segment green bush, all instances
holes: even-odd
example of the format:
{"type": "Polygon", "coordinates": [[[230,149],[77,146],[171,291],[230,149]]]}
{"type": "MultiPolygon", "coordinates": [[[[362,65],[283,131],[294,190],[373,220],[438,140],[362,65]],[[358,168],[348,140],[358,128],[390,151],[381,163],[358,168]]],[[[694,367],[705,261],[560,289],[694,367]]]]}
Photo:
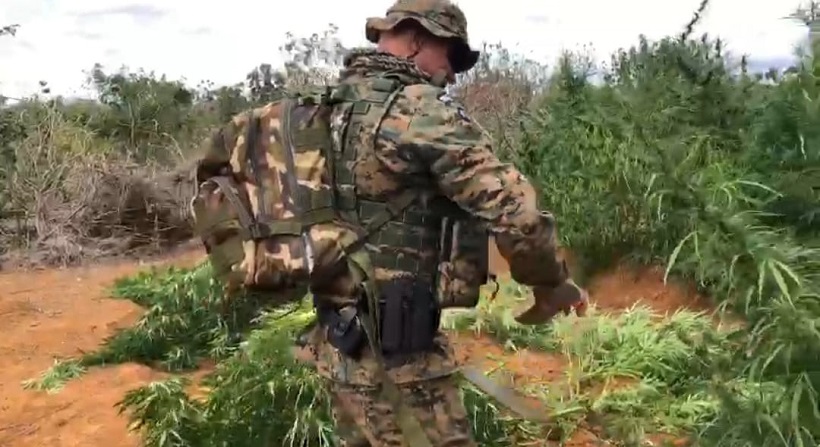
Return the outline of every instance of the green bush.
{"type": "Polygon", "coordinates": [[[603,86],[590,83],[571,58],[565,58],[546,96],[527,120],[525,137],[514,159],[539,185],[545,207],[556,213],[565,243],[584,258],[587,269],[601,268],[625,258],[647,263],[667,262],[667,271],[690,278],[722,306],[746,318],[748,329],[737,331],[733,358],[710,368],[719,380],[714,393],[724,398],[716,419],[703,429],[701,442],[724,446],[757,445],[816,445],[820,437],[816,390],[820,389],[820,334],[817,330],[820,291],[816,229],[818,166],[820,143],[815,136],[818,92],[814,65],[802,66],[794,76],[769,86],[744,73],[735,74],[721,54],[721,42],[666,39],[658,43],[641,42],[636,48],[615,55],[603,86]],[[769,393],[738,395],[738,382],[783,390],[781,394],[769,393]]]}

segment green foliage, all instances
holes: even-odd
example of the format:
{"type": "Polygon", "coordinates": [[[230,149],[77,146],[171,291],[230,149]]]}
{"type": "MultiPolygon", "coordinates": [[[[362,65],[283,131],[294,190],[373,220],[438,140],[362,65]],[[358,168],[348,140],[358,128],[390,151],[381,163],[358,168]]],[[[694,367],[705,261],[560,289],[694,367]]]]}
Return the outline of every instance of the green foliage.
{"type": "Polygon", "coordinates": [[[639,445],[646,434],[666,433],[682,436],[693,432],[716,419],[720,406],[719,400],[711,391],[711,366],[731,355],[731,332],[716,329],[708,315],[681,310],[664,318],[639,303],[622,313],[615,314],[601,313],[594,309],[584,318],[560,317],[550,326],[520,326],[514,320],[515,310],[532,299],[522,286],[507,282],[495,300],[483,300],[477,311],[459,314],[445,321],[446,327],[491,335],[509,350],[529,349],[554,353],[567,365],[563,380],[547,385],[534,383],[526,388],[528,392],[538,396],[560,415],[559,420],[566,427],[577,427],[592,419],[602,427],[602,435],[617,445],[639,445]]]}
{"type": "Polygon", "coordinates": [[[173,270],[162,277],[150,272],[117,282],[115,296],[126,297],[148,309],[138,326],[119,332],[106,342],[106,348],[82,359],[85,366],[134,360],[146,363],[158,362],[167,369],[173,371],[196,367],[199,360],[210,357],[218,359],[227,357],[236,349],[240,333],[250,325],[254,318],[255,307],[249,306],[246,300],[238,300],[223,304],[222,287],[213,279],[210,267],[206,265],[189,272],[173,270]]]}
{"type": "MultiPolygon", "coordinates": [[[[294,334],[311,318],[309,312],[303,309],[297,313],[277,313],[268,317],[261,330],[255,332],[247,339],[245,348],[237,355],[218,365],[216,370],[200,384],[211,390],[206,401],[192,399],[186,392],[187,381],[177,378],[143,387],[128,393],[120,405],[123,410],[128,410],[133,421],[145,426],[146,444],[150,446],[276,445],[320,446],[331,445],[331,431],[327,401],[318,378],[304,365],[298,364],[291,356],[290,351],[294,334]],[[171,437],[172,432],[177,435],[177,440],[171,437]]],[[[175,349],[184,350],[185,346],[179,345],[175,349]]],[[[172,290],[165,288],[166,295],[172,290]]]]}
{"type": "Polygon", "coordinates": [[[125,150],[133,155],[155,158],[159,155],[158,151],[167,151],[167,147],[172,146],[173,138],[190,133],[194,124],[192,117],[193,93],[181,81],[169,81],[163,76],[158,78],[153,73],[129,72],[125,67],[112,74],[105,73],[100,65],[95,65],[88,76],[88,82],[96,93],[101,109],[90,113],[77,112],[80,123],[88,125],[99,136],[123,143],[125,150]]]}

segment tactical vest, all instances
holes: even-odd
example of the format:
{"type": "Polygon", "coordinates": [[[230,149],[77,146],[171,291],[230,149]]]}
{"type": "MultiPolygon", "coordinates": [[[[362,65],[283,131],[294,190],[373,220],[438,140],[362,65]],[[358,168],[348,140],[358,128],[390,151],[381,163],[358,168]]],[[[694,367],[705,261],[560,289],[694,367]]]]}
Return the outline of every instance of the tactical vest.
{"type": "Polygon", "coordinates": [[[381,124],[403,86],[400,81],[386,77],[377,77],[351,84],[341,84],[334,90],[333,99],[340,101],[342,119],[332,124],[334,134],[341,136],[334,146],[334,183],[337,187],[335,205],[340,217],[349,223],[366,227],[386,215],[392,216],[367,239],[372,244],[368,249],[373,267],[404,273],[428,284],[434,291],[441,308],[476,306],[482,285],[486,282],[488,273],[487,233],[479,222],[444,196],[436,197],[423,204],[417,200],[408,205],[400,212],[390,212],[405,204],[392,200],[382,202],[361,196],[357,191],[353,174],[349,168],[362,151],[374,150],[381,124]],[[438,256],[425,259],[409,255],[422,248],[437,250],[438,256]],[[370,247],[379,245],[379,251],[370,247]]]}
{"type": "MultiPolygon", "coordinates": [[[[480,288],[488,280],[488,232],[480,222],[463,211],[453,202],[442,196],[433,199],[426,205],[413,199],[419,198],[409,189],[393,200],[382,202],[362,197],[357,191],[354,175],[349,168],[361,153],[357,151],[375,150],[381,124],[403,86],[398,80],[382,77],[357,82],[365,84],[364,88],[343,84],[335,89],[333,94],[343,119],[333,122],[330,126],[341,126],[331,132],[339,137],[334,143],[333,175],[336,188],[334,205],[340,218],[354,225],[372,229],[368,242],[379,245],[382,252],[367,248],[372,267],[407,273],[418,281],[428,281],[434,291],[440,309],[452,307],[474,307],[479,300],[480,288]],[[429,262],[403,255],[420,246],[435,247],[439,255],[429,262]]],[[[534,409],[513,389],[501,386],[488,378],[481,369],[464,365],[460,371],[465,378],[515,412],[528,419],[543,422],[547,420],[545,413],[534,409]]],[[[421,432],[417,421],[403,409],[396,413],[407,444],[414,446],[430,446],[429,442],[421,432]]],[[[381,389],[392,402],[398,402],[397,391],[391,381],[384,375],[382,381],[390,386],[381,389]]],[[[376,330],[371,319],[362,318],[367,333],[374,334],[376,330]]],[[[380,353],[375,356],[383,367],[386,363],[380,353]]]]}

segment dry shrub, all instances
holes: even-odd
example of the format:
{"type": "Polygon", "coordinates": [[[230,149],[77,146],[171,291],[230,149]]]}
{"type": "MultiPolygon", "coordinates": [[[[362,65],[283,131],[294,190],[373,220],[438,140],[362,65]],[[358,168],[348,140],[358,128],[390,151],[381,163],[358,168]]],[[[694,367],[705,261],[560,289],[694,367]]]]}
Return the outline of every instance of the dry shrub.
{"type": "Polygon", "coordinates": [[[7,248],[4,261],[24,265],[69,265],[85,260],[114,255],[132,254],[136,251],[164,249],[191,236],[187,203],[193,188],[184,172],[171,172],[160,167],[131,162],[101,147],[98,139],[75,124],[62,119],[59,113],[52,110],[16,148],[16,161],[5,173],[7,214],[14,216],[14,221],[0,227],[0,244],[7,248]]]}
{"type": "Polygon", "coordinates": [[[37,194],[30,208],[28,223],[32,226],[31,237],[25,241],[25,249],[17,253],[16,259],[27,264],[67,265],[90,259],[114,255],[132,254],[136,251],[160,251],[191,237],[191,232],[185,195],[180,192],[186,189],[177,176],[169,174],[156,175],[145,167],[119,161],[101,160],[92,164],[72,166],[61,188],[48,189],[37,194]]]}
{"type": "Polygon", "coordinates": [[[514,54],[499,44],[485,44],[479,60],[474,69],[460,76],[454,93],[460,98],[471,117],[481,124],[494,137],[495,149],[499,156],[506,158],[515,150],[516,142],[520,137],[520,120],[527,111],[531,109],[534,100],[547,84],[549,73],[546,65],[514,54]]]}
{"type": "Polygon", "coordinates": [[[475,119],[493,135],[496,145],[496,149],[501,155],[505,155],[514,148],[514,142],[518,139],[519,123],[518,119],[527,109],[531,103],[534,96],[533,88],[525,82],[511,77],[501,77],[497,80],[481,79],[472,80],[472,82],[463,84],[459,90],[459,96],[463,98],[466,107],[471,116],[475,119]]]}

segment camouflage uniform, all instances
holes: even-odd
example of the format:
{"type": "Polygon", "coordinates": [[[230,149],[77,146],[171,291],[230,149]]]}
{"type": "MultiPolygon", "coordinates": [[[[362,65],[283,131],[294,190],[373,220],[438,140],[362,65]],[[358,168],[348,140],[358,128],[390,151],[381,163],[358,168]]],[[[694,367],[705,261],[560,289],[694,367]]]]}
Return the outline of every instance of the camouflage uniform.
{"type": "MultiPolygon", "coordinates": [[[[343,147],[347,157],[335,162],[346,163],[354,177],[349,192],[358,203],[356,212],[363,213],[364,203],[386,204],[409,188],[417,192],[418,201],[373,236],[367,248],[373,259],[379,290],[386,295],[398,284],[418,290],[434,290],[438,259],[438,227],[427,223],[448,214],[480,219],[495,237],[501,254],[509,261],[513,278],[548,295],[567,284],[568,272],[557,251],[553,216],[537,209],[535,191],[526,178],[511,165],[500,162],[492,151],[490,138],[443,89],[442,83],[419,71],[411,61],[371,50],[354,50],[346,59],[340,82],[361,99],[373,94],[387,78],[398,85],[383,113],[375,113],[361,100],[359,106],[346,105],[335,109],[331,118],[334,146],[343,147]],[[355,127],[349,123],[354,113],[359,113],[355,127]]],[[[388,377],[399,386],[405,402],[434,446],[475,446],[453,373],[457,371],[453,351],[445,335],[438,330],[439,307],[432,318],[404,333],[406,339],[428,331],[430,339],[421,348],[385,354],[388,377]]],[[[328,379],[338,431],[344,446],[406,446],[393,408],[378,396],[379,360],[368,347],[356,355],[343,354],[330,340],[328,325],[322,323],[313,334],[312,347],[319,373],[328,379]]],[[[375,43],[379,33],[406,19],[414,19],[438,36],[459,39],[458,55],[451,55],[457,72],[472,68],[478,56],[467,44],[466,19],[459,8],[444,0],[400,0],[384,18],[370,18],[367,23],[367,38],[375,43]]],[[[354,298],[314,293],[318,311],[321,307],[338,309],[353,304],[354,298]]],[[[382,339],[393,325],[382,322],[382,339]]],[[[381,317],[389,318],[387,309],[381,317]]]]}

